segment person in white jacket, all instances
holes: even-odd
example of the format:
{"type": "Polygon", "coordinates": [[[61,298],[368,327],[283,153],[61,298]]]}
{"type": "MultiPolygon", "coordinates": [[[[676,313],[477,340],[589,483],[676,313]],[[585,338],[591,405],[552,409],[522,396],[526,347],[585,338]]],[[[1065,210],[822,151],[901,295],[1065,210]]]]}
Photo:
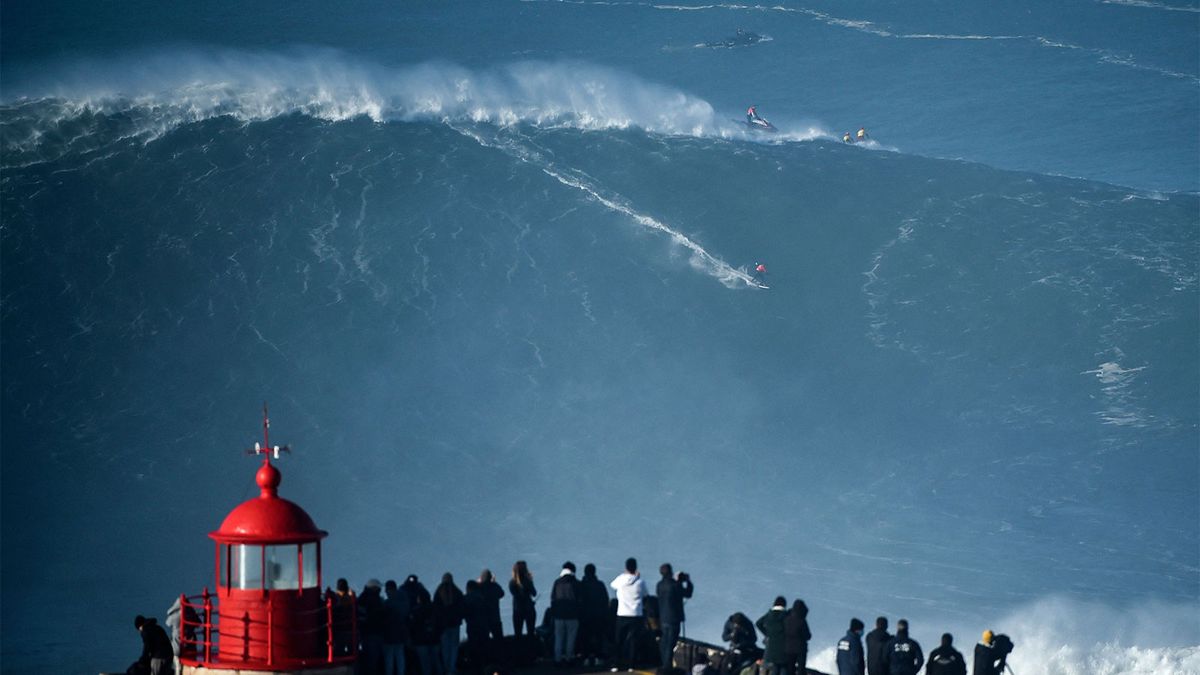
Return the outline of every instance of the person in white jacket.
{"type": "Polygon", "coordinates": [[[617,605],[616,628],[617,659],[612,671],[616,672],[622,667],[631,672],[634,665],[637,639],[644,623],[643,600],[648,594],[647,585],[638,572],[636,559],[631,557],[626,560],[624,573],[615,578],[610,585],[616,592],[617,605]]]}

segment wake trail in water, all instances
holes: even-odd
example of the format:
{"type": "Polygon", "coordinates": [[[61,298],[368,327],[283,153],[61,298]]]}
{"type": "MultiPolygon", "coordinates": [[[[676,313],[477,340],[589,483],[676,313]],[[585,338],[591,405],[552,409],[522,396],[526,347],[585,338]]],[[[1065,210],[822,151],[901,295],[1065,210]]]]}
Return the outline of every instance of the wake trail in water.
{"type": "Polygon", "coordinates": [[[642,227],[667,235],[673,243],[689,251],[691,267],[716,279],[728,288],[761,288],[745,269],[735,268],[712,254],[681,232],[653,217],[638,211],[619,195],[607,194],[582,172],[568,168],[560,168],[537,151],[520,144],[517,140],[488,139],[476,130],[448,123],[450,128],[487,148],[498,150],[517,160],[534,166],[561,184],[584,192],[587,197],[608,209],[626,216],[642,227]]]}

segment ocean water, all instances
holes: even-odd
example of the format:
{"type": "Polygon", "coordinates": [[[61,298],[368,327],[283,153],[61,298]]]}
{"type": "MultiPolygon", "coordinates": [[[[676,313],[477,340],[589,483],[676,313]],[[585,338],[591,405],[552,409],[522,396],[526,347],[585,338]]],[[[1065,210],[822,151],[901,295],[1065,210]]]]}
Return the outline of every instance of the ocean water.
{"type": "Polygon", "coordinates": [[[666,560],[696,579],[686,634],[714,642],[732,611],[759,616],[779,594],[811,606],[813,666],[833,673],[833,646],[851,618],[905,617],[928,652],[948,630],[965,653],[985,627],[1013,636],[1018,674],[1200,673],[1200,6],[1195,1],[1050,3],[830,2],[763,4],[508,2],[440,4],[30,4],[0,9],[0,429],[2,433],[0,667],[6,673],[90,673],[124,668],[140,651],[132,615],[163,615],[173,596],[213,585],[210,531],[255,489],[246,448],[260,437],[262,401],[270,403],[273,441],[290,444],[280,489],[331,533],[324,546],[325,579],[473,577],[524,558],[546,589],[563,561],[594,562],[609,579],[634,554],[649,577],[666,560]],[[751,103],[781,131],[756,134],[739,121],[751,103]],[[766,263],[768,290],[750,285],[750,268],[766,263]],[[862,125],[872,134],[865,145],[838,140],[862,125]]]}

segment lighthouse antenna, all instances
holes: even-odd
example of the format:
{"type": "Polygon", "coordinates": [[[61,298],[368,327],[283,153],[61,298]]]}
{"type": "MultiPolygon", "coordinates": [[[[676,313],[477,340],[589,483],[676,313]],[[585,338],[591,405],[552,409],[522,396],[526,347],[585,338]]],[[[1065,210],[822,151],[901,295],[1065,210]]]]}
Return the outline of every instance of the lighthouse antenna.
{"type": "Polygon", "coordinates": [[[269,440],[269,430],[270,424],[267,404],[264,400],[263,409],[263,441],[261,445],[256,442],[253,449],[248,449],[245,453],[257,455],[265,454],[264,462],[269,463],[271,457],[278,459],[281,452],[285,452],[290,453],[290,446],[271,446],[269,440]]]}

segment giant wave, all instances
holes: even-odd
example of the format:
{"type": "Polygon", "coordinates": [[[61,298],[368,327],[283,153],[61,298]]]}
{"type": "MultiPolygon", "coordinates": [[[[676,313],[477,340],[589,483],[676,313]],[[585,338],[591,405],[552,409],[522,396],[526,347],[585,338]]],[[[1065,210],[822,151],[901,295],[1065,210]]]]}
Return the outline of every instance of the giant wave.
{"type": "Polygon", "coordinates": [[[245,497],[235,454],[263,397],[299,449],[284,485],[331,536],[326,569],[351,579],[453,570],[460,579],[519,556],[544,572],[570,557],[608,567],[631,553],[689,570],[700,588],[688,607],[689,634],[714,641],[727,614],[764,607],[775,594],[804,597],[813,609],[814,652],[835,642],[849,616],[908,615],[928,649],[947,628],[965,645],[985,625],[1014,635],[1019,673],[1195,671],[1196,485],[1197,199],[883,152],[862,152],[806,131],[777,144],[725,126],[711,104],[682,92],[588,64],[522,63],[477,73],[444,63],[392,69],[341,60],[243,53],[180,64],[140,59],[57,79],[60,89],[29,85],[3,108],[4,443],[5,511],[61,492],[33,526],[6,520],[5,589],[5,669],[94,671],[95,650],[55,643],[56,629],[87,627],[115,660],[129,635],[125,612],[102,593],[143,580],[130,602],[148,607],[203,585],[213,514],[245,497]],[[761,258],[771,267],[772,290],[745,292],[745,266],[761,258]],[[78,514],[112,513],[113,493],[92,486],[133,486],[120,523],[78,514]],[[90,564],[153,549],[152,570],[90,564]],[[1158,618],[1180,632],[1148,634],[1158,618]]]}

